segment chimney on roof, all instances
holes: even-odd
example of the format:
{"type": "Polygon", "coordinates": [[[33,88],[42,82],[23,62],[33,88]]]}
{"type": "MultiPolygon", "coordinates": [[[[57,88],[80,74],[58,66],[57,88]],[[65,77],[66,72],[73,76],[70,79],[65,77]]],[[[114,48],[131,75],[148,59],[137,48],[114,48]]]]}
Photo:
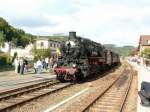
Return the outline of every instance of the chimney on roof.
{"type": "Polygon", "coordinates": [[[69,33],[69,38],[74,38],[72,39],[76,38],[76,32],[72,31],[70,32],[69,33]]]}

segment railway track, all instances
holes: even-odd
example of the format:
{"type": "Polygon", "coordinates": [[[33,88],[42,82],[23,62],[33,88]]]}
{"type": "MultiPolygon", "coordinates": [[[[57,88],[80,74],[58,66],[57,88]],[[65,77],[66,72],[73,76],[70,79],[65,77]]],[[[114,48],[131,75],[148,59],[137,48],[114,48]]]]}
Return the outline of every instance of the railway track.
{"type": "Polygon", "coordinates": [[[58,112],[56,111],[63,112],[102,112],[121,112],[123,108],[132,82],[133,75],[133,71],[130,65],[129,67],[126,66],[124,70],[120,73],[117,75],[111,75],[101,80],[101,79],[95,83],[97,85],[91,85],[86,92],[80,95],[68,103],[55,109],[54,112],[58,112]],[[100,86],[97,86],[98,85],[100,86]]]}
{"type": "Polygon", "coordinates": [[[110,86],[98,96],[90,103],[89,103],[87,107],[81,110],[83,112],[122,112],[124,106],[128,93],[129,92],[133,77],[133,73],[131,72],[128,73],[123,75],[118,79],[110,86]]]}
{"type": "Polygon", "coordinates": [[[70,86],[71,85],[73,84],[69,83],[63,83],[63,84],[58,81],[54,80],[52,81],[48,80],[50,81],[44,81],[37,84],[32,85],[21,88],[18,88],[13,90],[9,90],[4,92],[0,94],[0,112],[8,112],[12,109],[23,104],[38,98],[43,96],[49,94],[53,93],[57,91],[65,88],[70,86]]]}
{"type": "Polygon", "coordinates": [[[34,81],[34,83],[26,84],[26,86],[17,87],[12,89],[8,89],[4,91],[0,92],[0,101],[6,99],[7,99],[18,96],[19,95],[33,91],[38,90],[36,89],[41,89],[45,87],[47,87],[51,85],[59,83],[58,81],[54,80],[40,80],[42,81],[37,80],[39,81],[34,81]]]}
{"type": "MultiPolygon", "coordinates": [[[[82,98],[85,100],[78,102],[76,103],[80,103],[76,105],[72,104],[74,105],[70,106],[75,108],[70,108],[69,111],[76,112],[112,112],[110,111],[115,112],[122,111],[125,100],[129,90],[130,86],[129,86],[132,81],[132,74],[129,68],[128,66],[127,69],[126,69],[117,75],[107,76],[110,78],[104,78],[104,80],[102,80],[96,85],[101,85],[101,87],[91,87],[87,88],[87,92],[84,93],[88,95],[82,98]],[[116,109],[121,108],[118,110],[116,109]],[[102,83],[103,81],[104,83],[104,84],[102,83]],[[121,74],[123,75],[118,75],[121,74]]],[[[9,92],[9,94],[5,92],[4,94],[0,94],[0,112],[9,112],[13,109],[20,106],[21,105],[38,98],[56,92],[72,85],[71,83],[62,83],[50,81],[49,82],[41,84],[41,86],[39,83],[39,88],[37,85],[33,87],[29,87],[24,89],[18,90],[20,89],[13,91],[15,92],[9,92]]],[[[56,111],[60,109],[62,107],[62,111],[60,112],[66,112],[67,109],[63,109],[64,106],[62,105],[61,107],[56,108],[56,111]]],[[[72,100],[74,100],[75,103],[77,98],[72,100]]]]}

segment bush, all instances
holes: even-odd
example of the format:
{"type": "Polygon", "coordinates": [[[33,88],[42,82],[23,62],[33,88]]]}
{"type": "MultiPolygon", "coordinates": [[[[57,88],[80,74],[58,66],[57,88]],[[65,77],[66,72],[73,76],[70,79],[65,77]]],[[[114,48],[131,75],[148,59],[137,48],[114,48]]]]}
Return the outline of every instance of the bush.
{"type": "Polygon", "coordinates": [[[33,49],[32,51],[35,58],[33,59],[37,60],[37,59],[42,57],[43,58],[50,57],[51,53],[51,50],[49,49],[33,49]]]}
{"type": "Polygon", "coordinates": [[[141,56],[145,58],[150,59],[150,48],[146,48],[141,52],[141,56]]]}
{"type": "Polygon", "coordinates": [[[0,56],[0,65],[6,65],[10,64],[10,58],[9,54],[5,53],[1,53],[0,56]]]}

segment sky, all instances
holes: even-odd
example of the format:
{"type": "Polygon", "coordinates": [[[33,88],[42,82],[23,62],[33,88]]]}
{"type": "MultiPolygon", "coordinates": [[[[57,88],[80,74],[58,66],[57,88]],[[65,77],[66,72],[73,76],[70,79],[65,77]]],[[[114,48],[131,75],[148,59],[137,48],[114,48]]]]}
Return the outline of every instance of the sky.
{"type": "Polygon", "coordinates": [[[52,35],[58,33],[63,33],[67,35],[69,31],[76,31],[77,35],[85,37],[97,42],[104,44],[115,44],[119,46],[130,45],[137,46],[139,41],[140,35],[146,35],[150,34],[150,0],[0,0],[0,16],[7,20],[11,26],[25,30],[28,34],[29,33],[36,35],[52,35]]]}

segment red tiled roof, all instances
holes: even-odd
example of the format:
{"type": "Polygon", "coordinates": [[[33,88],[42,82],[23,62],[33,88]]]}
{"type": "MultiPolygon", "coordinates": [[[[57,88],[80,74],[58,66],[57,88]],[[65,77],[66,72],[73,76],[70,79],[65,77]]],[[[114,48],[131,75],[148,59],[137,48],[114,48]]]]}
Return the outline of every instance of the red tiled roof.
{"type": "Polygon", "coordinates": [[[150,35],[141,35],[140,37],[139,44],[144,45],[148,45],[148,40],[150,40],[150,35]]]}

